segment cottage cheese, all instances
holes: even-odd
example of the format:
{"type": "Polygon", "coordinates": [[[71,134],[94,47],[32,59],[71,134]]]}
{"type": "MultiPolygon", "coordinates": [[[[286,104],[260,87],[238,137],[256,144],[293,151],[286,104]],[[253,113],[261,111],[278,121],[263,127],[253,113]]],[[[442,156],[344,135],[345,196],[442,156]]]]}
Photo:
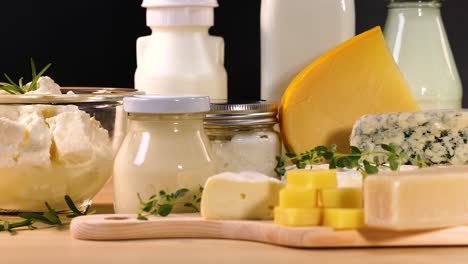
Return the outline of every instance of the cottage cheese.
{"type": "MultiPolygon", "coordinates": [[[[37,84],[37,89],[33,91],[28,92],[25,94],[32,94],[51,95],[60,95],[62,94],[60,88],[60,86],[56,83],[55,83],[53,79],[47,76],[43,76],[38,79],[37,84]]],[[[28,87],[32,84],[30,83],[29,83],[24,86],[28,87]]]]}
{"type": "Polygon", "coordinates": [[[63,196],[67,194],[79,201],[90,199],[103,185],[111,174],[113,154],[111,144],[107,131],[100,126],[99,122],[73,105],[62,106],[44,105],[0,105],[0,168],[0,208],[16,210],[43,210],[45,200],[60,210],[63,203],[63,196]]]}

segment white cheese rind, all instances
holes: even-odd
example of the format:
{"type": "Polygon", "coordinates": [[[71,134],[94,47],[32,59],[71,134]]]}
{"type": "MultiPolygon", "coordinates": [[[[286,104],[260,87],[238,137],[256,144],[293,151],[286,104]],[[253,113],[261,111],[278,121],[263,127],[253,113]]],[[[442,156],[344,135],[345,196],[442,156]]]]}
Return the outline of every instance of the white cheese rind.
{"type": "Polygon", "coordinates": [[[432,111],[416,112],[396,113],[369,115],[364,116],[357,121],[354,126],[351,137],[351,145],[358,147],[362,150],[373,151],[381,151],[379,144],[388,144],[392,143],[398,146],[404,152],[412,157],[420,156],[422,159],[430,164],[444,164],[459,165],[468,164],[468,112],[462,111],[432,111]]]}
{"type": "Polygon", "coordinates": [[[273,213],[274,207],[278,205],[279,199],[279,192],[283,185],[280,181],[259,173],[245,172],[238,174],[229,172],[225,172],[208,179],[203,190],[201,206],[201,214],[204,218],[209,219],[273,219],[273,213]]]}
{"type": "Polygon", "coordinates": [[[411,230],[437,228],[468,224],[468,198],[467,194],[468,186],[468,166],[445,166],[408,171],[392,172],[383,172],[377,175],[367,177],[364,184],[364,195],[365,221],[367,226],[384,229],[399,230],[411,230]]]}

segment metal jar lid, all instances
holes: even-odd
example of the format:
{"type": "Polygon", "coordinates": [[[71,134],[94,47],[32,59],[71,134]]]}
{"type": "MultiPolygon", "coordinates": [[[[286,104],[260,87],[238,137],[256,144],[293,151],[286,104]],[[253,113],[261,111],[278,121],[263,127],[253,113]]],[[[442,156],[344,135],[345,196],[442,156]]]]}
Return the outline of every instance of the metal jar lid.
{"type": "Polygon", "coordinates": [[[210,105],[210,111],[207,115],[204,122],[208,126],[238,126],[261,125],[273,125],[277,123],[278,106],[276,102],[259,101],[249,102],[241,102],[241,103],[226,101],[212,101],[210,105]]]}

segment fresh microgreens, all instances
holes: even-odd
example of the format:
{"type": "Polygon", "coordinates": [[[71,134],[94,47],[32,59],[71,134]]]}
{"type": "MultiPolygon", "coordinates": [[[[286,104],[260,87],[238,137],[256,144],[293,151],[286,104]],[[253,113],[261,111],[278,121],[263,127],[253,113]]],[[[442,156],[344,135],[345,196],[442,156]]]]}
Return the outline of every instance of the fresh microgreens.
{"type": "Polygon", "coordinates": [[[180,189],[173,193],[166,193],[165,191],[161,191],[157,194],[151,196],[148,200],[144,201],[141,197],[139,193],[137,195],[140,202],[140,206],[138,215],[136,219],[143,220],[148,220],[148,216],[160,216],[164,217],[169,215],[172,211],[175,205],[181,204],[185,207],[193,209],[193,211],[198,212],[201,201],[201,194],[203,191],[203,187],[199,186],[199,194],[194,194],[190,202],[180,200],[185,197],[189,190],[185,188],[180,189]]]}
{"type": "Polygon", "coordinates": [[[0,82],[0,90],[4,90],[6,92],[10,94],[24,94],[28,92],[36,90],[38,88],[37,83],[40,77],[50,68],[52,64],[50,63],[45,66],[39,73],[37,73],[35,63],[33,59],[31,57],[30,63],[31,65],[32,79],[29,85],[25,85],[24,86],[23,81],[24,78],[22,76],[16,84],[8,74],[4,73],[4,77],[6,78],[7,82],[0,82]]]}
{"type": "Polygon", "coordinates": [[[403,152],[399,151],[397,146],[393,144],[379,144],[383,151],[363,151],[354,146],[350,146],[350,153],[341,153],[337,151],[337,146],[333,144],[328,148],[325,146],[319,146],[311,150],[305,152],[298,155],[293,153],[286,153],[286,157],[276,157],[277,163],[275,171],[279,177],[283,177],[288,169],[303,169],[314,164],[329,163],[329,169],[339,168],[356,169],[365,176],[379,173],[379,167],[386,167],[393,171],[399,170],[402,165],[407,163],[421,167],[429,166],[419,156],[414,158],[403,152]]]}
{"type": "MultiPolygon", "coordinates": [[[[56,226],[61,226],[69,223],[63,223],[58,214],[56,210],[50,206],[48,202],[44,202],[47,209],[48,210],[42,213],[27,212],[18,214],[19,217],[25,220],[14,221],[6,220],[0,220],[0,231],[7,231],[11,233],[15,233],[14,229],[19,228],[26,227],[32,230],[37,228],[32,224],[39,222],[47,225],[56,226]]],[[[73,218],[78,216],[89,215],[94,213],[95,211],[89,212],[90,205],[87,206],[84,211],[79,211],[70,196],[66,195],[64,198],[71,212],[72,213],[65,216],[68,218],[73,218]]]]}

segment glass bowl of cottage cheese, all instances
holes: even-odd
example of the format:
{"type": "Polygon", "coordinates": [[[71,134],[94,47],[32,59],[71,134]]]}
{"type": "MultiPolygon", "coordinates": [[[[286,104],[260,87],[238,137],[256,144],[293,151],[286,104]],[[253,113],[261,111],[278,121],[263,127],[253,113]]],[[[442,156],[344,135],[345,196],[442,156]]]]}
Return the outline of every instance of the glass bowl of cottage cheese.
{"type": "Polygon", "coordinates": [[[83,208],[91,203],[91,199],[97,194],[111,176],[115,150],[121,141],[120,136],[125,126],[125,117],[121,108],[121,103],[124,96],[129,96],[139,93],[132,89],[111,88],[71,87],[61,88],[50,77],[39,77],[36,90],[22,94],[0,94],[0,211],[9,213],[34,211],[38,212],[46,210],[45,201],[58,211],[68,210],[64,196],[69,195],[78,206],[83,208]]]}

